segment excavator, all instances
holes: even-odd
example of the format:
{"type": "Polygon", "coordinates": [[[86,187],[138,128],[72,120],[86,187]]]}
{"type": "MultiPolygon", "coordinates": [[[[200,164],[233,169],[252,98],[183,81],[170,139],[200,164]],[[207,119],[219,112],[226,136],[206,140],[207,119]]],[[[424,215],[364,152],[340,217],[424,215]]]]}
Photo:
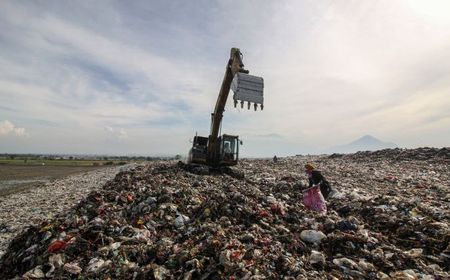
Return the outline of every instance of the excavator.
{"type": "Polygon", "coordinates": [[[233,166],[238,163],[239,155],[239,144],[242,144],[238,136],[225,134],[219,135],[223,114],[229,93],[231,88],[233,91],[234,107],[236,107],[240,101],[241,108],[245,107],[243,102],[247,102],[247,108],[250,109],[252,102],[255,112],[259,106],[263,111],[263,93],[264,83],[263,78],[250,75],[248,70],[244,69],[243,56],[238,48],[231,48],[230,57],[226,66],[225,74],[223,80],[213,113],[211,115],[211,120],[210,135],[207,137],[195,135],[193,139],[192,146],[189,152],[187,160],[188,164],[199,164],[208,166],[214,168],[233,166]]]}

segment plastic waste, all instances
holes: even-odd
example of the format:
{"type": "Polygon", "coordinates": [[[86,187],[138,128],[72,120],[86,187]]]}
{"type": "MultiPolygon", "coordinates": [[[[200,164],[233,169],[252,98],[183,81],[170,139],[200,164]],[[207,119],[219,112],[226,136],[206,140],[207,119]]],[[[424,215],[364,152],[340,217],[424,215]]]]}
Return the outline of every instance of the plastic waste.
{"type": "Polygon", "coordinates": [[[303,230],[300,234],[301,239],[309,243],[319,244],[322,240],[326,238],[326,236],[323,232],[314,230],[303,230]]]}
{"type": "Polygon", "coordinates": [[[314,186],[304,191],[303,192],[303,203],[307,209],[312,210],[317,212],[326,213],[327,211],[326,203],[324,198],[320,191],[320,190],[319,186],[314,186]]]}
{"type": "Polygon", "coordinates": [[[82,268],[79,266],[78,262],[73,262],[71,263],[65,263],[63,267],[64,271],[66,271],[70,273],[71,274],[77,275],[81,273],[82,272],[82,268]]]}
{"type": "Polygon", "coordinates": [[[325,264],[326,261],[324,255],[320,252],[313,250],[312,249],[309,261],[312,264],[319,264],[321,265],[325,264]]]}
{"type": "MultiPolygon", "coordinates": [[[[446,205],[450,196],[448,186],[450,179],[447,150],[398,150],[335,156],[297,156],[280,158],[276,165],[269,159],[241,160],[238,167],[246,177],[238,178],[219,173],[203,175],[192,172],[173,162],[154,161],[120,173],[102,187],[80,197],[80,201],[52,216],[46,216],[50,194],[41,206],[32,202],[33,197],[22,200],[23,205],[33,204],[38,217],[16,222],[23,224],[20,231],[4,217],[0,224],[6,224],[8,232],[0,234],[0,240],[12,232],[14,237],[0,260],[0,279],[21,279],[29,276],[59,279],[155,279],[404,279],[449,279],[450,248],[448,240],[450,210],[446,205]],[[339,192],[340,198],[332,198],[327,203],[327,215],[309,210],[303,205],[301,187],[308,183],[302,169],[304,162],[315,162],[330,182],[339,192]],[[385,180],[385,176],[395,176],[395,181],[385,180]],[[428,188],[416,188],[420,184],[428,188]]],[[[17,212],[22,217],[21,208],[7,200],[0,199],[0,209],[17,212]]],[[[86,183],[74,181],[81,190],[86,183]]],[[[59,189],[55,187],[53,191],[56,195],[59,189]]]]}

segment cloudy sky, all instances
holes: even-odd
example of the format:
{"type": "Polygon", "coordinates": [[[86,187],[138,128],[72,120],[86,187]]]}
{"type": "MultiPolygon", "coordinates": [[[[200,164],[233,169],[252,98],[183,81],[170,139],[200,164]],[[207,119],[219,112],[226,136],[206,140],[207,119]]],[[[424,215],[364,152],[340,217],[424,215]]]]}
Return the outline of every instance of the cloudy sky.
{"type": "Polygon", "coordinates": [[[0,1],[0,153],[53,153],[142,154],[187,154],[193,134],[208,135],[210,115],[216,100],[231,47],[239,47],[243,53],[246,68],[265,79],[265,106],[262,112],[233,108],[230,96],[224,116],[223,132],[240,136],[244,143],[241,149],[244,156],[265,156],[317,152],[332,146],[349,142],[368,134],[403,147],[436,146],[450,146],[450,1],[370,1],[131,1],[0,1]]]}

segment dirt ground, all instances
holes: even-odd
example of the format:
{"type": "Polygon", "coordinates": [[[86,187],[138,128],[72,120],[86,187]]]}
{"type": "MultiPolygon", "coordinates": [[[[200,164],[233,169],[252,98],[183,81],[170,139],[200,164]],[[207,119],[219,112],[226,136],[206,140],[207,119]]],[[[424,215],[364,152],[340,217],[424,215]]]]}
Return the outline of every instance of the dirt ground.
{"type": "Polygon", "coordinates": [[[56,179],[71,175],[94,170],[106,167],[100,166],[29,166],[25,165],[21,166],[11,165],[0,165],[0,196],[18,192],[43,184],[56,179]]]}

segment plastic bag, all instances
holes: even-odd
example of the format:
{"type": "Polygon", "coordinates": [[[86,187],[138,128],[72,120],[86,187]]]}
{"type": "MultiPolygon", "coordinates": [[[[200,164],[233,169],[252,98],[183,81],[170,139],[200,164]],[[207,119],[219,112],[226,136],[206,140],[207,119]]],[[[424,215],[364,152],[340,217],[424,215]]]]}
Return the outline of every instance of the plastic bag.
{"type": "Polygon", "coordinates": [[[326,213],[327,211],[325,200],[320,190],[318,185],[307,189],[303,191],[303,203],[307,209],[319,212],[326,213]]]}

